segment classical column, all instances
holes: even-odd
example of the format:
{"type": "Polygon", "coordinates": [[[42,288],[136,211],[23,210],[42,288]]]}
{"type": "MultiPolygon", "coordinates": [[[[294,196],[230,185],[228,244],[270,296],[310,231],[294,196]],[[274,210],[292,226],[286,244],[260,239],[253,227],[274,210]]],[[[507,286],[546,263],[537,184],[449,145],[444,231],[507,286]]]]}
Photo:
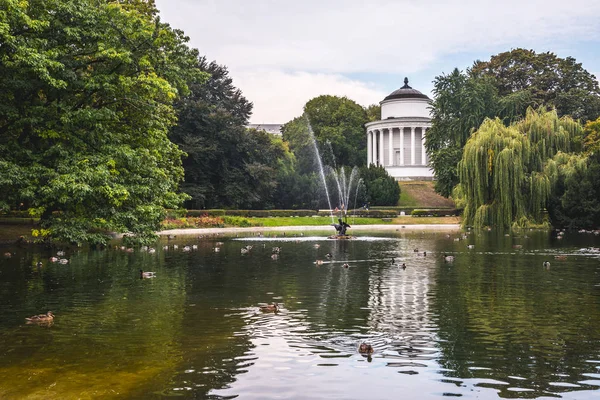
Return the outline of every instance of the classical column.
{"type": "Polygon", "coordinates": [[[415,128],[413,125],[411,128],[411,165],[415,165],[415,156],[416,152],[415,143],[415,128]]]}
{"type": "Polygon", "coordinates": [[[372,155],[372,163],[375,165],[377,165],[377,130],[373,130],[372,133],[372,149],[371,147],[372,155]]]}
{"type": "Polygon", "coordinates": [[[372,131],[367,131],[367,166],[369,166],[372,162],[372,131]]]}
{"type": "Polygon", "coordinates": [[[404,165],[404,127],[402,126],[398,129],[400,129],[400,165],[404,165]]]}
{"type": "Polygon", "coordinates": [[[389,166],[393,166],[394,165],[393,154],[393,128],[388,128],[389,134],[389,150],[388,154],[389,154],[388,164],[389,166]]]}
{"type": "Polygon", "coordinates": [[[427,165],[426,156],[425,137],[426,126],[425,128],[424,125],[421,129],[422,142],[421,147],[421,151],[422,157],[421,155],[422,165],[427,165]]]}
{"type": "Polygon", "coordinates": [[[384,145],[383,134],[383,129],[380,129],[379,134],[379,164],[380,166],[384,166],[384,148],[383,143],[384,145]]]}

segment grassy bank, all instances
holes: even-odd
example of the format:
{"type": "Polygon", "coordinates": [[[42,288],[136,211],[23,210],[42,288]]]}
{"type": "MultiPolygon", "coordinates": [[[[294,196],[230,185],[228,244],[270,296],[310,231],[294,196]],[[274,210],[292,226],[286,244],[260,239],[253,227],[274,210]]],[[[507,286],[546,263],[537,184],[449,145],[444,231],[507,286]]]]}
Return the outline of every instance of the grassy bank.
{"type": "Polygon", "coordinates": [[[434,181],[403,181],[399,183],[401,190],[400,200],[398,205],[405,207],[422,208],[455,208],[454,202],[450,199],[445,198],[436,193],[434,189],[434,181]]]}

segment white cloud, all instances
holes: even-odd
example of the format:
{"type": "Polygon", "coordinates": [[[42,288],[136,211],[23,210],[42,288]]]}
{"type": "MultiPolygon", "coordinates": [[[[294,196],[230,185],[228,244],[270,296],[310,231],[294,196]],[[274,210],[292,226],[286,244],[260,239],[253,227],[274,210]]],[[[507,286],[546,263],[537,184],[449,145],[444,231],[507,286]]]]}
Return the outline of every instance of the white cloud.
{"type": "Polygon", "coordinates": [[[531,44],[563,41],[576,36],[590,38],[600,36],[600,25],[596,22],[600,11],[600,2],[596,0],[505,0],[501,1],[463,0],[398,1],[394,0],[307,0],[300,2],[273,0],[203,0],[158,0],[157,4],[165,20],[182,29],[192,38],[191,44],[212,59],[235,68],[279,68],[295,70],[345,73],[352,72],[413,72],[423,68],[433,60],[449,53],[491,49],[516,43],[531,44]]]}
{"type": "Polygon", "coordinates": [[[300,114],[304,102],[322,93],[346,95],[362,104],[376,103],[397,86],[384,88],[372,81],[383,75],[397,75],[399,83],[406,76],[429,82],[434,78],[416,75],[433,66],[440,67],[439,73],[451,71],[455,65],[446,60],[461,54],[481,54],[488,55],[518,47],[532,48],[541,51],[571,47],[578,39],[597,44],[600,39],[600,25],[597,21],[600,10],[600,0],[381,0],[300,0],[156,0],[162,18],[191,37],[190,44],[208,58],[228,67],[234,80],[248,99],[255,103],[253,123],[284,122],[300,114]],[[372,82],[360,82],[358,78],[367,74],[372,82]],[[350,74],[356,79],[351,80],[344,77],[350,74]]]}
{"type": "Polygon", "coordinates": [[[298,72],[284,72],[276,70],[261,70],[248,72],[231,73],[235,85],[241,89],[245,97],[254,103],[254,112],[251,118],[251,123],[284,123],[302,114],[305,103],[312,98],[324,94],[345,96],[364,106],[378,103],[388,94],[379,88],[335,74],[298,72]]]}

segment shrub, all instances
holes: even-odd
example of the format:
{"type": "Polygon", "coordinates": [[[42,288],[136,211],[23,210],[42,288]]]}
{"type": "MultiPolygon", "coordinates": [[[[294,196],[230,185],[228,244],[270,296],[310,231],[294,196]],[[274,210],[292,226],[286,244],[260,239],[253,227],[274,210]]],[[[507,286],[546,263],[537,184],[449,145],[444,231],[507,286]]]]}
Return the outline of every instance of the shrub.
{"type": "Polygon", "coordinates": [[[427,216],[436,217],[451,216],[455,216],[460,214],[459,210],[455,209],[414,209],[411,214],[414,217],[422,217],[427,216]]]}

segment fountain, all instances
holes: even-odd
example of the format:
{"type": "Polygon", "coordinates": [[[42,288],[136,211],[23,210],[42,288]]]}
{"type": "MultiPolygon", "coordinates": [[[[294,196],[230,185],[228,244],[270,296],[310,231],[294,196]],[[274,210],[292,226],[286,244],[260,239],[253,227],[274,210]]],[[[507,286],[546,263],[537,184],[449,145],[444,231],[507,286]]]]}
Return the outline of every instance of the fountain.
{"type": "Polygon", "coordinates": [[[347,228],[351,227],[347,222],[348,214],[348,208],[353,187],[355,184],[354,208],[356,208],[356,201],[358,194],[358,190],[362,182],[358,175],[358,167],[353,167],[351,171],[350,176],[346,179],[346,169],[342,167],[339,170],[335,168],[335,159],[330,143],[328,143],[334,165],[334,167],[324,167],[315,137],[308,117],[306,117],[309,135],[314,147],[315,156],[318,163],[319,171],[325,191],[332,221],[331,225],[336,229],[337,233],[328,237],[331,239],[352,239],[354,237],[346,233],[347,228]],[[335,210],[332,209],[332,203],[329,189],[327,183],[327,176],[333,177],[338,196],[335,210]],[[338,223],[334,223],[334,211],[338,216],[338,223]]]}

